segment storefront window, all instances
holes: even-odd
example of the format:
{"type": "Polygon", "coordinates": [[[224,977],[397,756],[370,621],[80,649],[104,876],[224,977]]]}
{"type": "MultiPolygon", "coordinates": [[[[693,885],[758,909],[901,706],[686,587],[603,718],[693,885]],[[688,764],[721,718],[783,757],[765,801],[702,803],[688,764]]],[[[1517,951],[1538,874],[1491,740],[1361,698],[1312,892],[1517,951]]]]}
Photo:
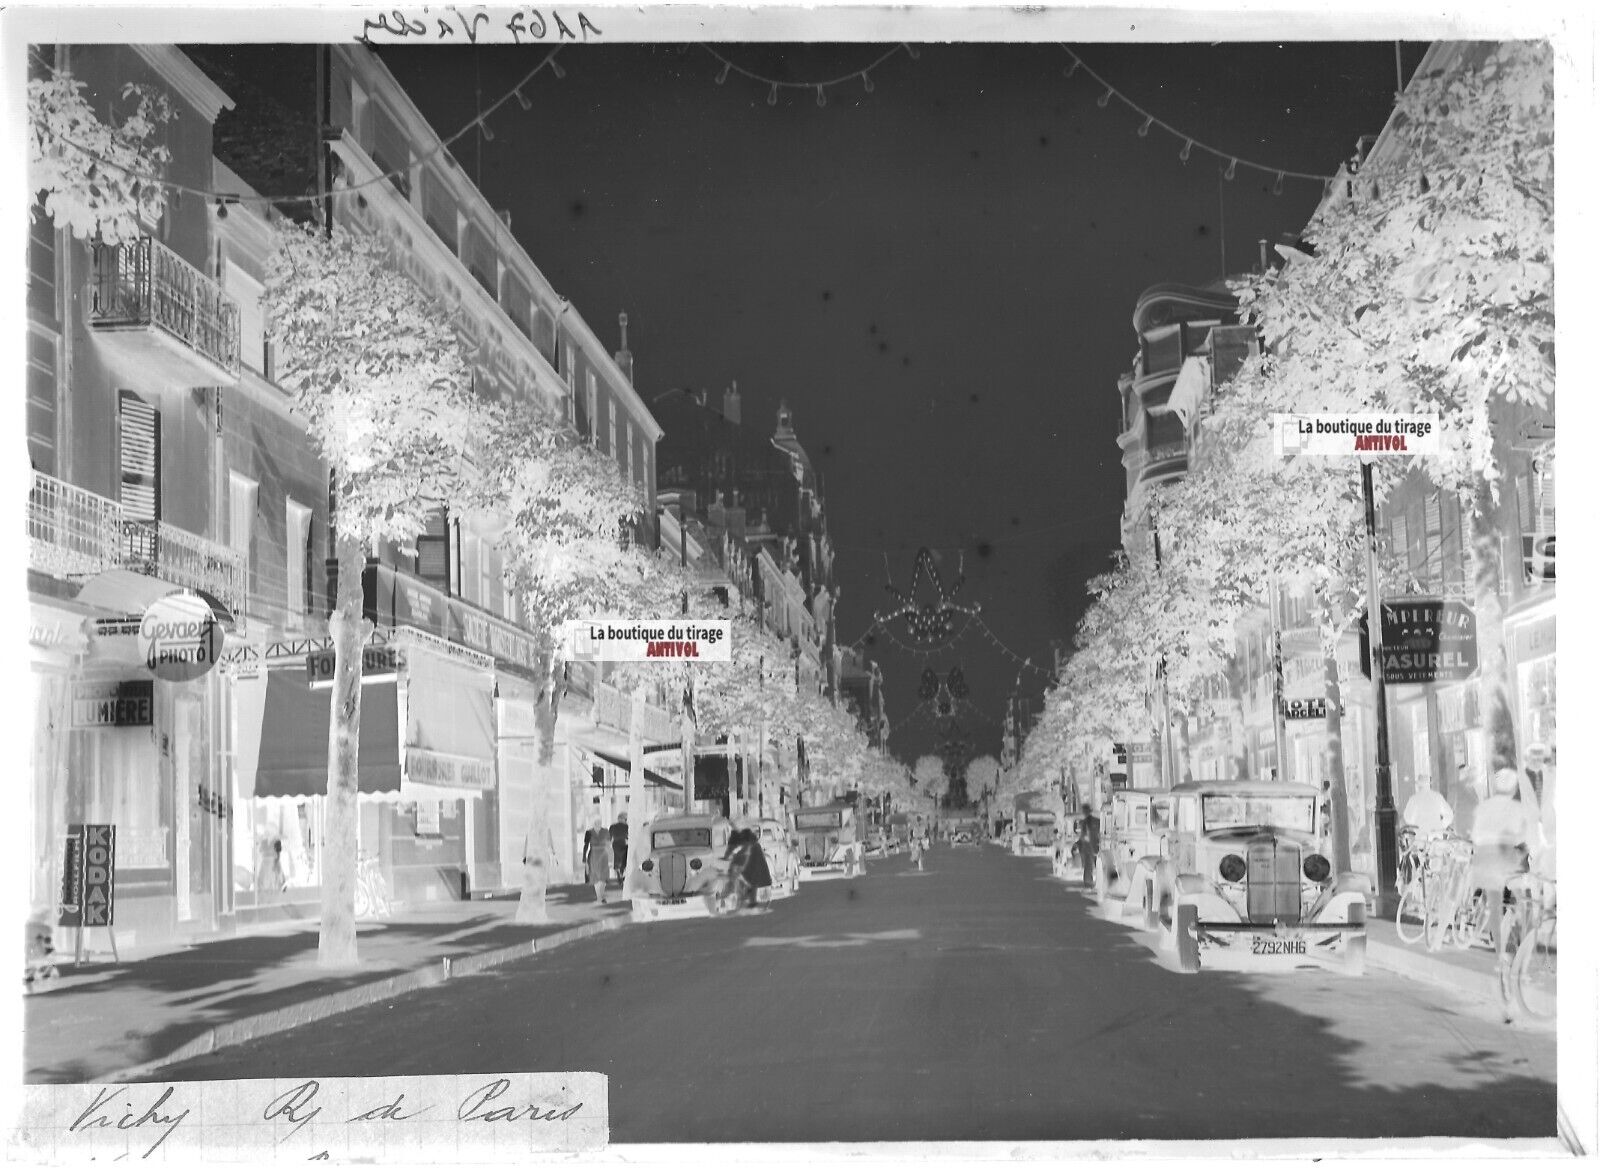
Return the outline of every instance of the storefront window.
{"type": "Polygon", "coordinates": [[[1554,746],[1556,739],[1556,657],[1551,655],[1519,666],[1519,691],[1522,714],[1522,748],[1535,743],[1554,746]]]}
{"type": "Polygon", "coordinates": [[[67,816],[74,822],[108,823],[117,827],[117,868],[166,868],[170,861],[169,830],[163,822],[160,778],[156,750],[149,728],[100,728],[73,730],[69,768],[76,794],[67,816]]]}

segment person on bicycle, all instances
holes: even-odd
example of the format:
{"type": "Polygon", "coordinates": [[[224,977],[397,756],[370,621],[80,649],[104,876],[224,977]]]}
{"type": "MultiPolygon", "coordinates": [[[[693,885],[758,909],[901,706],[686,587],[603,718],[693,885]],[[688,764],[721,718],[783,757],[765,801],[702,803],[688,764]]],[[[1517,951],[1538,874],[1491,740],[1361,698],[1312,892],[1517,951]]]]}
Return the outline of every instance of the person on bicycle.
{"type": "Polygon", "coordinates": [[[1432,787],[1431,775],[1419,776],[1417,789],[1407,801],[1401,815],[1402,824],[1412,827],[1424,842],[1442,835],[1449,831],[1454,821],[1454,811],[1444,797],[1432,787]]]}
{"type": "Polygon", "coordinates": [[[1491,796],[1480,803],[1476,810],[1472,835],[1473,853],[1470,870],[1469,892],[1483,893],[1490,938],[1499,938],[1506,887],[1511,878],[1525,870],[1531,826],[1537,826],[1537,808],[1530,825],[1529,809],[1519,798],[1519,775],[1512,767],[1503,767],[1491,778],[1491,796]]]}

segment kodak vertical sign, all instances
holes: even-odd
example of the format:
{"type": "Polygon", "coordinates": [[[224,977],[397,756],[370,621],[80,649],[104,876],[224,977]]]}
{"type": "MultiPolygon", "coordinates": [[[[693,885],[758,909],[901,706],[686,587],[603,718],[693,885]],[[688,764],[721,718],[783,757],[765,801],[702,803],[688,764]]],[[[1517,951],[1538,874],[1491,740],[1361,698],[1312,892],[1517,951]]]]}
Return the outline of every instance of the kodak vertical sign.
{"type": "Polygon", "coordinates": [[[64,927],[86,928],[95,927],[109,928],[113,923],[115,887],[115,826],[100,824],[74,824],[69,826],[65,839],[58,924],[64,927]]]}

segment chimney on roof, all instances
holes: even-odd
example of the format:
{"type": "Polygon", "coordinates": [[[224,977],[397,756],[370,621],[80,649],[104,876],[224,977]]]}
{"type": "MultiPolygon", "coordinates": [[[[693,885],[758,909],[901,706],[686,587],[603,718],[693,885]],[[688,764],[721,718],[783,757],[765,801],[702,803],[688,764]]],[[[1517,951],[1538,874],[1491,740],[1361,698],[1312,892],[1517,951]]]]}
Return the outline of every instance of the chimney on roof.
{"type": "Polygon", "coordinates": [[[626,312],[621,312],[618,319],[621,331],[621,345],[614,358],[617,365],[631,385],[634,380],[633,357],[628,347],[627,336],[628,317],[626,312]]]}
{"type": "Polygon", "coordinates": [[[724,390],[723,413],[724,417],[730,422],[737,425],[741,420],[741,413],[740,396],[735,379],[728,389],[724,390]]]}
{"type": "Polygon", "coordinates": [[[510,230],[512,225],[512,212],[508,209],[502,209],[495,212],[507,230],[510,230]]]}

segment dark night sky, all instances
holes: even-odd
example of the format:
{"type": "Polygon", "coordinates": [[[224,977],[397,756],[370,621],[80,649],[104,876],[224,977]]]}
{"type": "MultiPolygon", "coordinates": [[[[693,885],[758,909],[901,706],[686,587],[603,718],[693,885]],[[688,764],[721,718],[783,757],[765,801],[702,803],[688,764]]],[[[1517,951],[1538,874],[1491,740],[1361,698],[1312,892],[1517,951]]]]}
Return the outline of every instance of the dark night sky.
{"type": "MultiPolygon", "coordinates": [[[[868,94],[858,80],[832,89],[820,109],[812,92],[786,91],[769,107],[766,86],[734,75],[716,85],[719,64],[700,46],[624,45],[569,47],[560,54],[565,80],[543,73],[527,88],[531,113],[510,102],[491,121],[495,139],[462,138],[455,155],[495,205],[512,211],[514,230],[538,266],[613,348],[618,311],[628,311],[637,387],[646,401],[672,387],[741,388],[745,424],[769,432],[780,397],[793,406],[797,431],[823,477],[842,590],[838,630],[847,643],[863,635],[887,602],[886,570],[905,588],[919,546],[940,548],[947,581],[963,559],[967,580],[957,599],[980,602],[989,629],[1015,652],[1047,666],[1052,638],[1068,640],[1085,604],[1083,586],[1116,549],[1122,489],[1116,384],[1136,350],[1130,315],[1139,292],[1156,282],[1206,283],[1223,273],[1251,267],[1259,240],[1303,227],[1321,187],[1248,170],[1220,183],[1221,164],[1197,150],[1184,165],[1178,142],[1157,128],[1141,139],[1138,118],[1085,77],[1063,77],[1070,58],[1055,44],[931,44],[883,63],[868,94]]],[[[1394,44],[1075,44],[1086,63],[1134,101],[1203,142],[1277,168],[1328,174],[1386,120],[1396,85],[1394,44]]],[[[973,692],[961,728],[977,749],[997,751],[1001,715],[1017,681],[1035,705],[1045,683],[973,630],[929,659],[912,658],[880,634],[871,646],[886,671],[894,751],[909,762],[934,744],[933,719],[915,705],[921,670],[961,665],[973,692]]],[[[452,133],[511,87],[535,61],[529,48],[384,50],[384,59],[442,135],[452,133]]],[[[874,60],[882,45],[719,45],[734,62],[766,78],[833,78],[874,60]]],[[[1426,46],[1407,43],[1402,57],[1408,77],[1426,46]]]]}

